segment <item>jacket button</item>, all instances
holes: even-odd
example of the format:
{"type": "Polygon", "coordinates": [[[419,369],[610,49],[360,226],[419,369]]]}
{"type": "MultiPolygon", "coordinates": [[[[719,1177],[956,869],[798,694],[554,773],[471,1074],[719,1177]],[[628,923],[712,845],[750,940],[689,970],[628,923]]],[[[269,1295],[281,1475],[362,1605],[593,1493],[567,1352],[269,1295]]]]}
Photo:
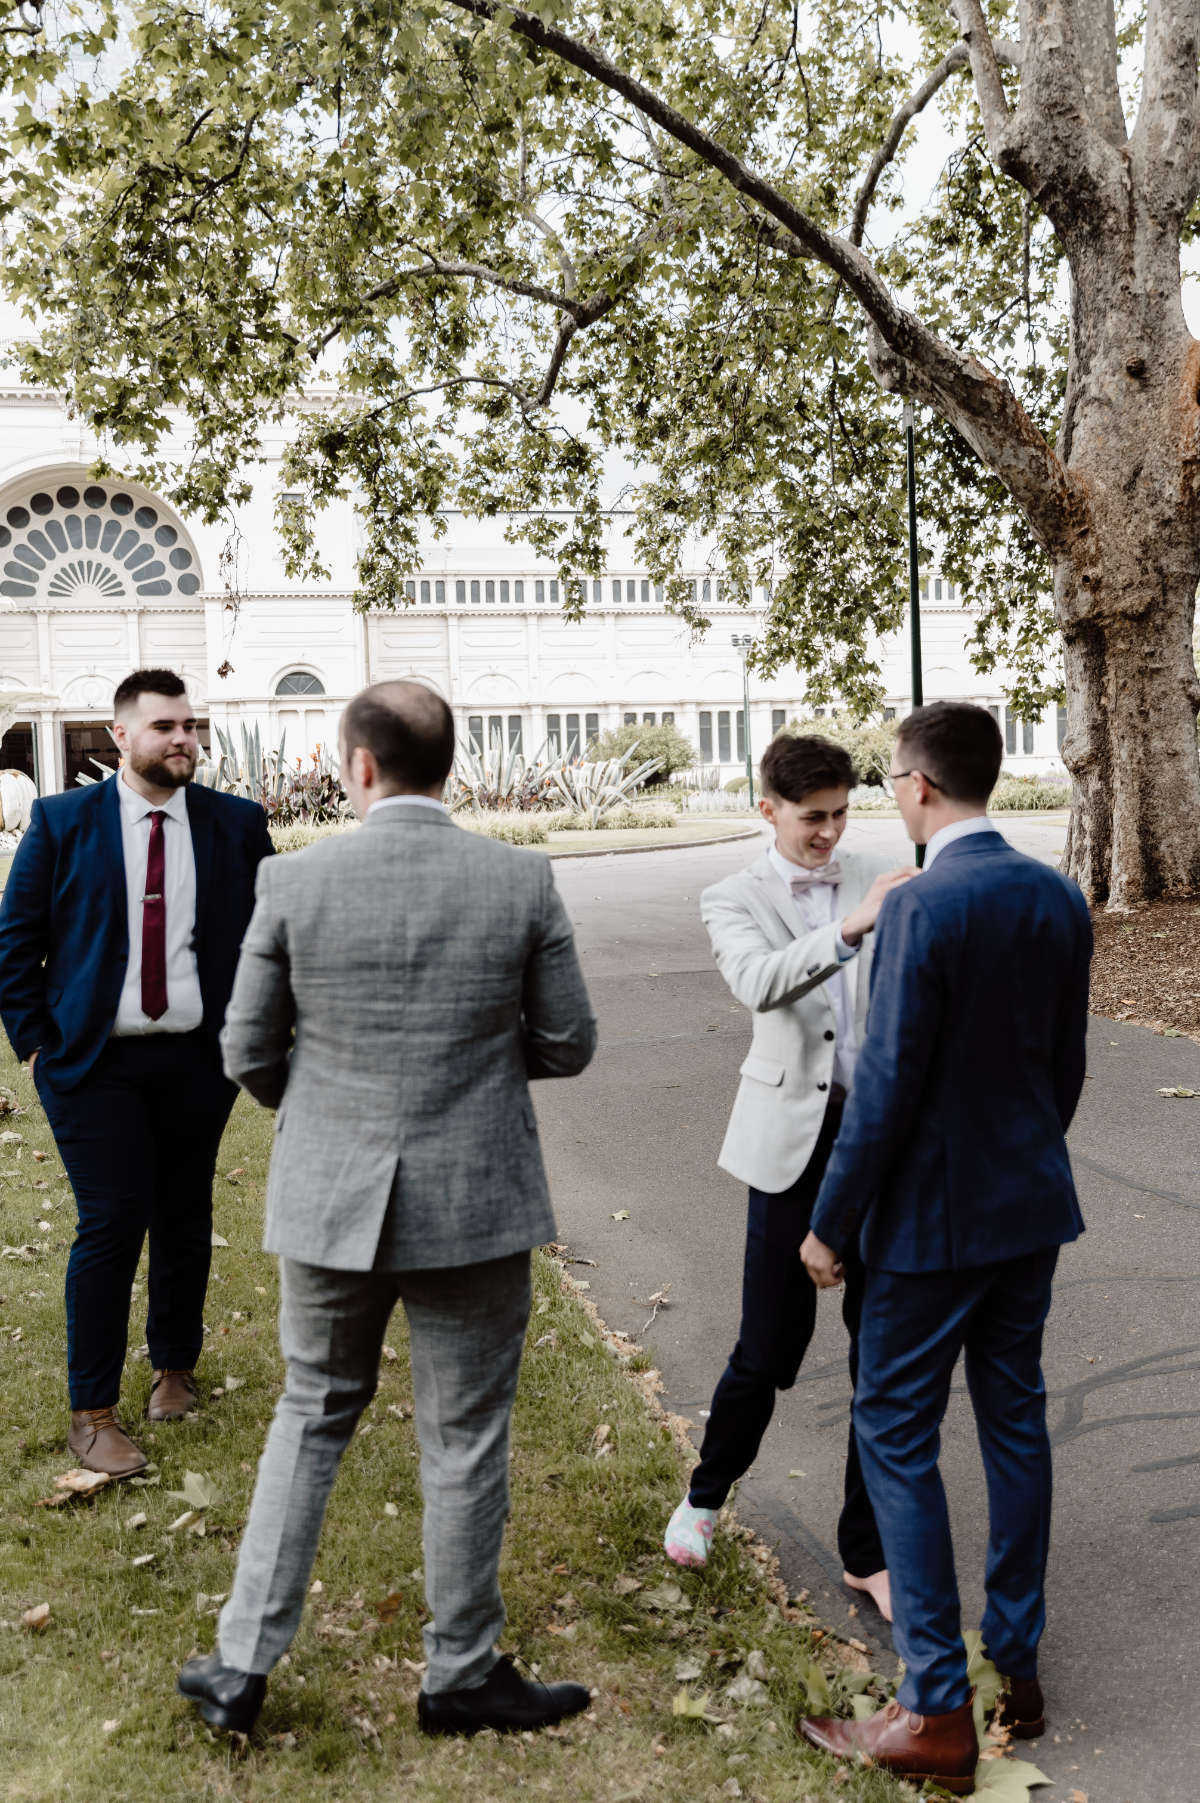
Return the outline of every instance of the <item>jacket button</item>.
{"type": "Polygon", "coordinates": [[[816,973],[819,966],[815,965],[808,968],[806,974],[810,976],[816,973]]]}
{"type": "Polygon", "coordinates": [[[826,1082],[822,1081],[817,1084],[817,1089],[822,1092],[826,1091],[828,1087],[826,1082]]]}
{"type": "Polygon", "coordinates": [[[835,1039],[835,1034],[833,1030],[826,1030],[823,1037],[827,1041],[831,1041],[835,1039]]]}

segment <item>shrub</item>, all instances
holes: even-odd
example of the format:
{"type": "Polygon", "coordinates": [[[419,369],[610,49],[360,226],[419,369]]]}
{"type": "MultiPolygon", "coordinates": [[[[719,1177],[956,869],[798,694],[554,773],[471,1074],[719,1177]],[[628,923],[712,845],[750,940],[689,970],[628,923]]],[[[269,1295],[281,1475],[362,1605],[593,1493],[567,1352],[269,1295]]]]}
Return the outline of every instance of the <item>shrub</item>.
{"type": "Polygon", "coordinates": [[[496,812],[484,813],[465,810],[454,817],[457,825],[480,836],[514,845],[525,846],[546,844],[548,838],[547,815],[496,812]]]}
{"type": "Polygon", "coordinates": [[[791,734],[823,737],[843,747],[851,755],[861,785],[884,788],[897,730],[897,721],[854,723],[848,719],[814,719],[792,720],[782,730],[791,734]]]}
{"type": "Polygon", "coordinates": [[[321,839],[354,830],[359,822],[351,819],[336,823],[279,825],[272,822],[270,829],[270,835],[277,853],[283,854],[300,850],[321,839]]]}
{"type": "Polygon", "coordinates": [[[1070,807],[1071,787],[1069,780],[1059,780],[1039,775],[1002,775],[990,799],[989,808],[993,811],[1011,811],[1056,809],[1070,807]]]}
{"type": "Polygon", "coordinates": [[[447,804],[455,814],[469,810],[481,814],[532,812],[552,805],[552,788],[554,772],[562,767],[562,758],[545,763],[528,763],[519,749],[506,747],[498,741],[491,741],[483,752],[470,745],[460,746],[445,792],[447,804]]]}
{"type": "Polygon", "coordinates": [[[726,792],[734,795],[741,794],[747,791],[749,787],[749,778],[745,775],[740,775],[731,779],[723,785],[726,792]]]}
{"type": "Polygon", "coordinates": [[[617,807],[602,816],[593,828],[587,814],[576,814],[566,821],[564,830],[637,830],[670,828],[679,822],[679,815],[672,806],[657,804],[634,804],[617,807]]]}
{"type": "Polygon", "coordinates": [[[195,780],[204,786],[257,801],[264,808],[272,825],[337,823],[349,813],[349,803],[328,750],[320,746],[305,759],[285,760],[286,733],[274,750],[264,752],[258,727],[249,730],[243,721],[240,728],[240,750],[236,748],[232,736],[215,727],[220,755],[214,760],[204,757],[197,765],[195,780]]]}
{"type": "Polygon", "coordinates": [[[620,757],[598,762],[578,762],[550,767],[550,789],[558,802],[585,816],[588,828],[596,828],[611,810],[627,805],[632,795],[656,767],[653,760],[642,761],[631,769],[626,768],[636,753],[636,747],[620,757]]]}
{"type": "Polygon", "coordinates": [[[673,723],[655,724],[631,724],[606,731],[589,749],[589,756],[597,762],[625,758],[636,749],[641,760],[656,760],[658,768],[644,779],[646,788],[655,788],[667,783],[675,772],[692,768],[697,758],[697,750],[673,723]]]}

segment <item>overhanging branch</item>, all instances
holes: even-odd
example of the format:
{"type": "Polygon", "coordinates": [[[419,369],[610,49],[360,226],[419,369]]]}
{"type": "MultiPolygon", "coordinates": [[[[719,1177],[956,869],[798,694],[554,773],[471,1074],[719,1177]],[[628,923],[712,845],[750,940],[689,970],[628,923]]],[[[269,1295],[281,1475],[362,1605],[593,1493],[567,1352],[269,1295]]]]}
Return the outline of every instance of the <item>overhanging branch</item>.
{"type": "MultiPolygon", "coordinates": [[[[1070,486],[1064,469],[1006,382],[1001,382],[979,362],[954,350],[899,303],[875,267],[856,244],[824,229],[733,152],[612,61],[599,48],[581,42],[531,14],[493,0],[447,0],[450,5],[490,23],[498,23],[618,93],[656,125],[725,177],[735,191],[752,201],[783,230],[764,235],[787,255],[821,262],[841,278],[870,321],[879,355],[876,372],[884,387],[898,387],[934,404],[1003,480],[1027,514],[1043,545],[1060,542],[1070,530],[1072,514],[1070,486]]],[[[994,46],[979,47],[999,77],[994,46]]]]}

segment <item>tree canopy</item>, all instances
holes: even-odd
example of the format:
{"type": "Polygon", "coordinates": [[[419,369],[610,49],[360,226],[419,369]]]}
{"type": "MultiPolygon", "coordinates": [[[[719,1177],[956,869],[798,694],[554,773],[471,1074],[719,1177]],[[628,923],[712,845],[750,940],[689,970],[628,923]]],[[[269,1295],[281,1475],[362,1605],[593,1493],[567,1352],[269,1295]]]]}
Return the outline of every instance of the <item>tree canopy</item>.
{"type": "MultiPolygon", "coordinates": [[[[123,43],[116,9],[89,5],[47,27],[38,91],[26,66],[3,166],[9,281],[42,323],[24,364],[34,380],[64,386],[121,458],[142,460],[179,505],[213,519],[240,492],[263,433],[323,371],[333,374],[345,400],[304,410],[285,482],[305,503],[282,522],[297,571],[313,558],[312,510],[339,492],[361,496],[368,537],[362,600],[391,605],[403,591],[421,522],[452,506],[503,517],[572,575],[601,568],[604,452],[617,447],[637,466],[637,552],[658,580],[678,579],[690,534],[712,536],[732,582],[773,581],[776,598],[759,656],[769,666],[794,661],[814,678],[813,698],[874,699],[875,635],[898,626],[904,599],[900,427],[868,367],[860,310],[843,276],[797,253],[784,227],[708,161],[655,126],[644,109],[492,17],[450,4],[330,4],[328,0],[239,0],[206,8],[149,0],[123,43]],[[170,409],[185,410],[195,437],[182,464],[171,459],[170,409]]],[[[1050,232],[988,161],[954,23],[936,4],[892,15],[873,5],[695,4],[695,0],[625,0],[618,6],[541,4],[535,16],[598,48],[794,200],[822,231],[867,243],[879,222],[882,271],[953,344],[980,344],[1046,422],[1062,398],[1054,296],[1058,255],[1050,232]],[[894,228],[899,185],[890,153],[926,71],[962,141],[925,216],[894,228]]],[[[921,427],[924,518],[959,589],[987,610],[980,643],[1017,648],[1031,702],[1046,673],[1045,564],[999,485],[939,420],[921,427]]],[[[677,580],[670,598],[696,621],[703,610],[677,580]]]]}
{"type": "MultiPolygon", "coordinates": [[[[574,578],[603,566],[605,452],[620,447],[635,464],[637,554],[693,624],[704,614],[681,574],[692,535],[711,536],[734,591],[769,580],[774,595],[755,661],[807,672],[810,700],[878,698],[877,640],[902,620],[904,540],[896,389],[921,401],[922,522],[947,574],[979,612],[978,661],[1016,660],[1015,702],[1032,714],[1059,688],[1055,628],[1066,642],[1073,770],[1097,809],[1077,868],[1094,893],[1106,893],[1121,831],[1113,816],[1144,782],[1137,758],[1125,765],[1107,689],[1113,622],[1155,614],[1116,515],[1137,505],[1130,481],[1100,466],[1103,406],[1127,405],[1123,464],[1165,432],[1180,470],[1154,470],[1188,544],[1155,592],[1169,588],[1170,742],[1200,690],[1176,643],[1200,562],[1193,478],[1178,260],[1200,183],[1196,66],[1200,0],[1149,0],[1149,13],[1117,16],[1106,0],[979,1],[767,0],[541,0],[523,9],[488,0],[141,0],[125,41],[116,6],[76,0],[23,56],[0,176],[7,279],[43,326],[21,357],[28,375],[67,390],[120,460],[138,459],[180,506],[213,519],[244,491],[264,431],[300,404],[285,483],[304,498],[281,522],[294,572],[314,565],[313,511],[345,492],[360,498],[367,531],[362,604],[395,604],[426,518],[443,530],[448,507],[501,518],[574,578]],[[902,209],[901,167],[912,119],[939,107],[956,147],[923,210],[902,209]],[[1102,539],[1133,559],[1117,580],[1096,563],[1102,539]],[[191,436],[183,458],[171,448],[172,409],[186,413],[191,436]],[[300,397],[324,371],[338,391],[320,404],[300,397]]],[[[1122,880],[1131,894],[1200,882],[1200,830],[1170,870],[1141,858],[1122,880]]],[[[584,606],[583,584],[566,582],[568,608],[584,606]]]]}

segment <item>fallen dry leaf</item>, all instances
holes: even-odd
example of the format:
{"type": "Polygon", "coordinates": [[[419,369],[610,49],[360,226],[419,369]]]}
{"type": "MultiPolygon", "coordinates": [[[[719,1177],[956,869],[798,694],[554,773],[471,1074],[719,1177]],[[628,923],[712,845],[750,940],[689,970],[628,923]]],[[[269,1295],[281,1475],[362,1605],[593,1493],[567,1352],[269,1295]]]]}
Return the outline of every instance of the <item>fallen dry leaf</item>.
{"type": "Polygon", "coordinates": [[[51,1615],[49,1602],[42,1602],[25,1611],[22,1616],[22,1622],[25,1627],[34,1632],[43,1631],[49,1623],[51,1615]]]}
{"type": "Polygon", "coordinates": [[[113,1480],[108,1473],[75,1468],[55,1478],[55,1488],[74,1494],[88,1495],[110,1484],[113,1480]]]}

